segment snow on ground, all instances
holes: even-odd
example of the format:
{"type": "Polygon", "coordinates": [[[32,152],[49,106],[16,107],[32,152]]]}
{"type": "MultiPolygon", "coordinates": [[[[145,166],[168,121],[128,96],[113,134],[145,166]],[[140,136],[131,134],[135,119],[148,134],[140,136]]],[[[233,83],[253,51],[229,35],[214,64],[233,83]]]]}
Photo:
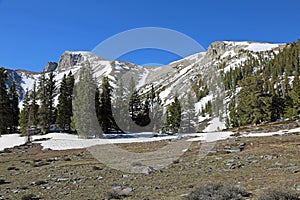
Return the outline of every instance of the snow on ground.
{"type": "Polygon", "coordinates": [[[25,137],[20,137],[19,134],[10,134],[6,135],[2,135],[0,138],[0,151],[4,150],[6,148],[10,148],[16,146],[21,145],[25,143],[26,139],[25,137]]]}
{"type": "Polygon", "coordinates": [[[140,77],[142,78],[140,80],[136,86],[136,88],[140,88],[142,86],[146,83],[146,80],[149,74],[149,70],[145,69],[145,71],[140,77]]]}
{"type": "Polygon", "coordinates": [[[260,133],[253,133],[243,134],[243,137],[258,137],[267,136],[278,135],[282,135],[288,133],[295,133],[300,132],[300,128],[294,128],[296,129],[285,130],[281,130],[276,132],[260,133]]]}
{"type": "Polygon", "coordinates": [[[213,94],[210,94],[204,97],[198,102],[195,104],[195,111],[199,113],[203,107],[204,108],[205,108],[205,104],[206,104],[213,99],[213,94]]]}
{"type": "MultiPolygon", "coordinates": [[[[85,148],[97,145],[114,144],[125,143],[148,142],[180,138],[184,138],[189,137],[185,140],[189,142],[197,141],[214,142],[220,140],[228,139],[233,132],[218,132],[196,133],[185,134],[165,135],[160,135],[157,137],[153,137],[151,132],[144,132],[144,133],[118,134],[114,134],[106,135],[106,139],[84,139],[74,135],[63,133],[52,133],[44,135],[37,135],[32,137],[32,141],[33,140],[48,138],[48,140],[42,141],[36,141],[36,143],[40,143],[44,149],[49,148],[53,150],[59,150],[74,149],[85,148]]],[[[2,135],[0,138],[0,150],[24,144],[26,140],[26,137],[21,137],[17,134],[10,134],[8,135],[2,135]]],[[[289,130],[281,130],[276,132],[262,133],[247,133],[242,134],[242,137],[259,137],[277,135],[283,135],[283,134],[300,132],[300,128],[296,128],[289,130]]],[[[216,119],[214,125],[218,124],[216,119]]]]}
{"type": "Polygon", "coordinates": [[[224,122],[221,122],[219,118],[220,117],[215,117],[217,118],[213,118],[210,123],[204,130],[204,132],[212,132],[219,131],[226,128],[224,122]]]}
{"type": "Polygon", "coordinates": [[[193,141],[198,141],[213,142],[226,139],[230,137],[231,134],[233,134],[233,132],[211,132],[209,133],[202,133],[197,135],[197,137],[189,139],[186,141],[195,142],[193,141]]]}
{"type": "Polygon", "coordinates": [[[80,138],[76,135],[72,135],[63,133],[52,133],[47,135],[39,136],[33,136],[33,140],[38,139],[47,138],[51,138],[51,139],[44,141],[40,141],[36,142],[39,143],[43,146],[44,150],[45,148],[49,148],[53,150],[57,150],[74,149],[85,148],[97,145],[113,144],[126,143],[147,142],[164,140],[169,139],[174,139],[178,137],[178,135],[169,136],[165,135],[161,137],[152,137],[152,133],[125,134],[119,135],[117,134],[107,135],[108,138],[102,139],[86,139],[80,138]]]}
{"type": "Polygon", "coordinates": [[[278,44],[264,43],[250,43],[248,47],[245,49],[256,52],[262,51],[265,51],[270,50],[279,46],[278,44]]]}

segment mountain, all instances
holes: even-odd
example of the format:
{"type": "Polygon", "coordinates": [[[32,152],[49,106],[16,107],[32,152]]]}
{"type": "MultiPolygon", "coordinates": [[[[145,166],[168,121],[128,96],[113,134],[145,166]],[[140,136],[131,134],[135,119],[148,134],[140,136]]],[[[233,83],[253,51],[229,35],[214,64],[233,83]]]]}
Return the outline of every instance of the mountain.
{"type": "MultiPolygon", "coordinates": [[[[165,66],[159,67],[144,67],[131,63],[113,60],[108,60],[97,56],[90,52],[82,51],[65,51],[60,58],[58,63],[50,62],[44,68],[43,73],[54,72],[58,85],[64,74],[68,74],[71,70],[76,77],[76,74],[82,66],[89,65],[93,71],[95,79],[100,86],[103,76],[107,76],[113,88],[118,88],[118,80],[122,79],[125,89],[129,87],[131,77],[135,81],[139,94],[145,94],[149,92],[153,86],[155,91],[159,93],[164,106],[168,105],[172,102],[175,95],[177,94],[183,105],[186,101],[187,93],[190,92],[195,96],[195,109],[199,116],[198,121],[204,121],[209,122],[205,130],[208,131],[225,128],[225,117],[228,116],[228,103],[232,100],[232,96],[228,95],[228,90],[224,84],[223,75],[230,71],[240,67],[250,58],[255,58],[262,54],[266,60],[272,59],[279,51],[285,47],[285,44],[277,44],[250,42],[221,41],[212,43],[208,48],[206,52],[201,52],[171,63],[165,66]],[[220,117],[202,112],[208,106],[209,102],[214,102],[212,109],[214,113],[219,113],[220,117]]],[[[41,74],[24,70],[7,70],[9,77],[7,82],[9,86],[13,80],[16,82],[20,97],[24,97],[24,91],[27,89],[31,90],[35,81],[37,81],[41,74]]]]}

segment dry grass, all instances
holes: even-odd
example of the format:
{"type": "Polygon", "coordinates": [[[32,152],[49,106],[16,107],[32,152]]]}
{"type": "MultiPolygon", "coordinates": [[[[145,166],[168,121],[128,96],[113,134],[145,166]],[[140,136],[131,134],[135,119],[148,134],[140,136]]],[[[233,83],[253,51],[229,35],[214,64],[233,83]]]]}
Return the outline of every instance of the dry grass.
{"type": "MultiPolygon", "coordinates": [[[[212,155],[200,159],[198,155],[202,143],[194,142],[190,147],[177,161],[167,167],[149,174],[130,174],[109,168],[93,158],[89,151],[84,149],[61,151],[42,151],[38,144],[18,147],[11,149],[11,153],[0,153],[0,179],[5,180],[0,183],[0,198],[15,199],[20,199],[24,196],[31,194],[43,199],[104,199],[106,194],[117,186],[121,189],[129,187],[134,189],[126,199],[180,199],[195,189],[209,183],[220,183],[240,187],[253,194],[251,198],[255,199],[266,191],[275,190],[282,190],[286,191],[293,190],[300,182],[300,168],[289,168],[289,166],[300,166],[299,156],[300,152],[300,135],[289,135],[258,138],[242,138],[219,141],[216,147],[233,146],[238,142],[246,143],[245,150],[237,153],[212,155]],[[232,168],[233,164],[241,164],[241,167],[232,168]],[[37,162],[41,165],[34,166],[37,162]]],[[[161,142],[122,144],[117,146],[134,152],[154,151],[168,143],[161,142]]]]}

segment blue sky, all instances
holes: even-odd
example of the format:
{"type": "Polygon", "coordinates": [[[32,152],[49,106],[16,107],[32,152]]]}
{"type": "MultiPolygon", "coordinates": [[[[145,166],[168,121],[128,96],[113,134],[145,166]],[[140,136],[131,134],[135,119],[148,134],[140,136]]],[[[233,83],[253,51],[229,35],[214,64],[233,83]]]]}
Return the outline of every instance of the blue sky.
{"type": "MultiPolygon", "coordinates": [[[[222,40],[238,40],[265,41],[278,43],[296,41],[300,36],[300,16],[299,11],[300,1],[296,0],[275,1],[269,0],[229,0],[225,1],[175,0],[169,1],[163,0],[50,0],[0,0],[0,66],[15,69],[19,68],[36,71],[41,71],[48,61],[58,61],[61,54],[66,50],[85,50],[90,51],[98,44],[109,37],[132,28],[147,27],[162,27],[172,29],[184,33],[199,42],[203,47],[207,48],[211,42],[222,40]]],[[[149,63],[159,63],[166,64],[178,58],[170,53],[154,50],[147,50],[133,52],[121,57],[122,60],[140,64],[149,63]]]]}

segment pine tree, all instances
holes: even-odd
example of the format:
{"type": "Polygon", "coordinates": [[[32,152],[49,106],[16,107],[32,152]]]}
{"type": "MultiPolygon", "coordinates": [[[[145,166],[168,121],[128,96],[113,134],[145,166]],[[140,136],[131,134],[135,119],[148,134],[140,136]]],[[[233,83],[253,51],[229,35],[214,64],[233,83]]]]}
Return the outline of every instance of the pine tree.
{"type": "Polygon", "coordinates": [[[50,123],[48,124],[52,124],[55,123],[56,119],[55,113],[54,100],[57,95],[56,89],[57,90],[56,86],[56,82],[54,73],[51,71],[48,78],[46,83],[48,102],[49,121],[50,123]]]}
{"type": "Polygon", "coordinates": [[[66,75],[64,75],[60,85],[59,92],[57,110],[57,116],[56,123],[59,124],[60,128],[61,128],[66,131],[67,127],[70,127],[70,118],[69,111],[68,92],[67,79],[66,75]]]}
{"type": "Polygon", "coordinates": [[[48,111],[48,97],[47,92],[48,94],[47,87],[47,80],[44,72],[40,77],[38,83],[38,98],[40,101],[40,105],[38,113],[39,123],[39,124],[41,127],[41,132],[45,134],[48,127],[49,127],[50,123],[50,115],[48,111]]]}
{"type": "Polygon", "coordinates": [[[45,73],[43,73],[39,79],[38,86],[38,100],[40,100],[40,105],[38,119],[39,117],[39,123],[42,131],[44,134],[51,124],[54,124],[56,119],[56,111],[54,105],[54,99],[57,95],[56,90],[56,83],[55,76],[53,72],[50,72],[50,73],[47,78],[45,73]]]}
{"type": "Polygon", "coordinates": [[[196,131],[195,126],[197,122],[196,116],[195,105],[195,100],[191,93],[192,92],[188,92],[187,94],[187,98],[184,104],[183,105],[184,109],[183,114],[183,125],[186,129],[186,132],[191,133],[196,131]]]}
{"type": "Polygon", "coordinates": [[[171,134],[177,133],[180,127],[181,121],[181,106],[177,96],[177,94],[174,99],[174,102],[170,103],[172,104],[168,106],[166,113],[166,126],[170,131],[171,134]]]}
{"type": "Polygon", "coordinates": [[[37,103],[37,98],[36,83],[34,83],[33,88],[32,92],[31,90],[30,99],[29,109],[28,120],[28,125],[31,126],[37,126],[38,122],[38,115],[39,105],[37,103]]]}
{"type": "Polygon", "coordinates": [[[57,114],[56,123],[60,125],[60,127],[66,131],[70,130],[71,118],[73,114],[72,109],[72,101],[74,82],[74,77],[70,71],[68,78],[65,74],[60,85],[59,92],[58,102],[57,109],[57,114]]]}
{"type": "Polygon", "coordinates": [[[239,119],[239,125],[258,124],[265,121],[269,121],[270,117],[268,108],[271,103],[270,97],[269,96],[264,94],[263,89],[263,80],[255,76],[250,76],[252,77],[247,77],[245,78],[241,81],[239,83],[242,88],[239,94],[238,99],[239,97],[239,102],[236,109],[237,109],[237,115],[239,119]]]}
{"type": "Polygon", "coordinates": [[[159,93],[155,93],[154,91],[151,91],[151,100],[154,103],[151,103],[151,109],[150,116],[152,116],[151,121],[153,122],[151,127],[153,132],[156,132],[162,128],[163,115],[163,111],[162,100],[160,98],[159,93]],[[154,100],[152,100],[153,96],[154,98],[154,100]],[[154,93],[156,95],[153,95],[154,93]]]}
{"type": "Polygon", "coordinates": [[[288,94],[289,98],[288,105],[287,107],[285,116],[289,118],[298,118],[300,113],[300,89],[299,76],[297,72],[296,71],[293,82],[293,86],[291,90],[290,90],[288,94]]]}
{"type": "Polygon", "coordinates": [[[10,115],[11,114],[10,110],[9,99],[6,86],[6,80],[7,76],[4,69],[2,68],[0,68],[0,135],[3,134],[7,133],[7,129],[9,125],[10,115]]]}
{"type": "Polygon", "coordinates": [[[100,111],[100,117],[99,121],[100,125],[101,126],[104,133],[108,133],[114,131],[118,131],[116,132],[122,131],[118,126],[115,121],[113,116],[112,111],[111,97],[112,87],[110,86],[108,77],[103,77],[101,89],[102,89],[100,96],[100,108],[99,113],[100,111]]]}
{"type": "Polygon", "coordinates": [[[23,135],[27,135],[27,131],[29,118],[29,92],[27,88],[23,102],[23,108],[20,113],[19,122],[20,126],[20,130],[23,135]]]}
{"type": "Polygon", "coordinates": [[[117,87],[115,91],[113,105],[113,114],[116,121],[121,130],[125,131],[129,131],[129,124],[131,120],[129,114],[127,101],[127,97],[125,93],[125,89],[124,88],[122,79],[121,78],[117,85],[117,87]]]}
{"type": "Polygon", "coordinates": [[[19,124],[18,121],[19,123],[19,98],[17,94],[15,82],[13,81],[9,90],[10,109],[10,132],[12,133],[17,131],[17,128],[19,124]]]}
{"type": "Polygon", "coordinates": [[[76,126],[76,130],[80,136],[85,138],[96,137],[102,137],[102,132],[98,122],[96,113],[95,108],[95,97],[96,85],[93,77],[93,73],[89,65],[84,65],[86,66],[82,66],[78,73],[78,81],[74,87],[74,93],[72,104],[73,111],[74,125],[76,126]]]}

